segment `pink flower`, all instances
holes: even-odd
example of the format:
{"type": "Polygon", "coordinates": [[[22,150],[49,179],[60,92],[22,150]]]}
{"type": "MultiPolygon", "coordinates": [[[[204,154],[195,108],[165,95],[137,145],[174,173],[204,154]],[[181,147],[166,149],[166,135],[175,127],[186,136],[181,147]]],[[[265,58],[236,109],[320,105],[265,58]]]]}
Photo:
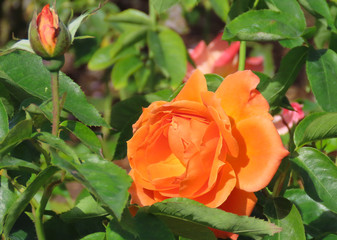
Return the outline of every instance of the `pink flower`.
{"type": "Polygon", "coordinates": [[[304,113],[302,109],[303,106],[296,102],[291,103],[292,108],[293,106],[294,111],[292,111],[287,109],[283,109],[281,114],[275,116],[273,121],[280,135],[286,134],[291,127],[302,119],[304,118],[304,113]]]}
{"type": "MultiPolygon", "coordinates": [[[[207,47],[206,42],[202,41],[193,49],[189,50],[190,57],[194,62],[196,66],[201,72],[205,74],[210,73],[214,73],[224,77],[228,75],[237,71],[238,67],[238,55],[240,46],[240,42],[232,42],[229,46],[228,42],[221,40],[221,34],[219,34],[207,47]]],[[[263,71],[263,57],[251,57],[246,59],[246,64],[245,69],[256,71],[263,71]]],[[[187,69],[187,73],[185,79],[186,80],[188,79],[194,70],[194,67],[188,63],[187,69]]]]}

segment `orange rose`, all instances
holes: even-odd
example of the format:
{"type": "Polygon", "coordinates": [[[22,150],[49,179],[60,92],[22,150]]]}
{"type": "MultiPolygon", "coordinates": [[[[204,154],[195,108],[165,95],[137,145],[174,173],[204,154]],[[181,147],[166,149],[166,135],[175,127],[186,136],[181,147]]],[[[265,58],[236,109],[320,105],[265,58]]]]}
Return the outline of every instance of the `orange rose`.
{"type": "MultiPolygon", "coordinates": [[[[182,197],[192,199],[202,203],[209,207],[218,208],[241,215],[250,215],[256,201],[256,197],[253,192],[258,191],[267,186],[281,162],[288,152],[283,146],[279,135],[272,121],[272,116],[268,113],[269,105],[262,95],[255,89],[259,82],[259,78],[248,70],[235,73],[226,77],[215,93],[207,90],[206,80],[200,71],[196,70],[176,98],[170,102],[160,101],[152,103],[148,108],[143,109],[143,113],[137,122],[133,125],[134,135],[128,142],[128,156],[131,168],[130,175],[134,181],[130,191],[132,198],[132,202],[142,206],[150,205],[172,197],[182,197]]],[[[221,238],[221,232],[217,230],[216,235],[221,238]]]]}

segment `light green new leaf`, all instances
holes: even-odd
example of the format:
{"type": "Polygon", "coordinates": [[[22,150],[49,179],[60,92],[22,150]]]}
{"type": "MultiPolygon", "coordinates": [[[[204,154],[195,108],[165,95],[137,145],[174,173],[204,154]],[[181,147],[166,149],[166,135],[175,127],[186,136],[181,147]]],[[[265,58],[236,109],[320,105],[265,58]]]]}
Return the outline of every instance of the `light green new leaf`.
{"type": "Polygon", "coordinates": [[[128,57],[132,56],[137,55],[138,51],[133,45],[143,39],[146,35],[148,28],[146,25],[145,27],[141,27],[137,30],[133,31],[127,31],[120,35],[116,41],[105,47],[98,49],[94,54],[90,60],[88,64],[89,69],[94,70],[101,70],[110,66],[118,60],[128,57]]]}
{"type": "Polygon", "coordinates": [[[179,0],[151,0],[150,3],[153,8],[159,13],[161,13],[165,11],[169,8],[175,4],[179,2],[179,0]]]}
{"type": "Polygon", "coordinates": [[[97,233],[93,233],[86,236],[80,239],[81,240],[105,240],[105,233],[103,232],[95,232],[97,233]]]}
{"type": "Polygon", "coordinates": [[[148,15],[141,11],[134,9],[128,9],[126,10],[121,12],[117,14],[109,16],[107,19],[108,21],[117,22],[129,23],[133,24],[146,25],[151,25],[151,21],[148,15]]]}
{"type": "Polygon", "coordinates": [[[69,223],[78,221],[79,220],[107,215],[107,211],[106,211],[95,201],[91,195],[88,196],[80,200],[76,206],[70,210],[61,214],[60,216],[62,220],[69,223]]]}
{"type": "Polygon", "coordinates": [[[337,53],[330,49],[326,50],[316,50],[310,47],[306,66],[306,70],[309,81],[313,92],[316,98],[318,103],[322,108],[324,110],[330,112],[337,112],[337,100],[336,96],[337,88],[337,82],[335,79],[337,75],[337,53]]]}
{"type": "Polygon", "coordinates": [[[240,216],[214,208],[209,208],[199,203],[189,199],[171,198],[173,199],[166,200],[162,202],[156,203],[148,209],[149,212],[155,215],[173,218],[192,223],[197,223],[201,225],[225,231],[239,234],[243,236],[248,236],[257,239],[262,239],[263,236],[270,235],[280,231],[281,229],[271,223],[258,219],[246,216],[240,216]]]}
{"type": "Polygon", "coordinates": [[[295,205],[294,205],[288,200],[284,198],[274,198],[276,199],[271,199],[265,204],[264,208],[264,212],[267,216],[270,221],[278,226],[282,228],[282,231],[271,236],[266,237],[266,239],[271,240],[287,239],[306,240],[305,235],[304,226],[302,221],[301,216],[295,205]]]}
{"type": "Polygon", "coordinates": [[[117,90],[124,88],[128,85],[128,80],[130,76],[143,66],[143,63],[138,57],[134,56],[130,56],[130,57],[122,59],[116,63],[111,73],[111,77],[113,85],[117,90]]]}
{"type": "Polygon", "coordinates": [[[221,18],[222,21],[226,22],[227,18],[230,8],[229,1],[227,0],[211,0],[212,7],[217,15],[221,18]]]}
{"type": "Polygon", "coordinates": [[[180,36],[172,30],[167,29],[162,31],[158,34],[155,32],[149,31],[148,36],[148,43],[150,50],[153,54],[155,61],[162,70],[164,74],[169,74],[171,81],[171,87],[176,88],[181,84],[186,73],[187,63],[186,48],[180,36]]]}
{"type": "Polygon", "coordinates": [[[66,120],[60,124],[60,127],[64,128],[70,131],[71,132],[86,145],[94,152],[98,154],[100,154],[100,150],[102,147],[100,142],[95,133],[89,128],[85,125],[78,121],[66,120]]]}
{"type": "Polygon", "coordinates": [[[2,141],[9,131],[8,117],[7,114],[4,104],[3,105],[1,98],[0,101],[0,142],[2,141]]]}
{"type": "MultiPolygon", "coordinates": [[[[50,75],[47,69],[43,66],[41,58],[34,54],[23,51],[16,51],[0,57],[0,76],[1,80],[6,81],[10,84],[18,87],[28,93],[43,100],[47,100],[51,98],[50,75]]],[[[109,127],[108,125],[93,106],[87,102],[85,95],[77,84],[64,74],[60,74],[60,97],[65,91],[67,94],[64,108],[70,112],[82,122],[88,125],[109,127]]]]}
{"type": "Polygon", "coordinates": [[[325,155],[316,149],[312,148],[303,147],[297,151],[299,155],[291,160],[295,165],[294,167],[298,170],[302,178],[303,178],[305,190],[310,197],[324,205],[332,211],[337,213],[337,190],[336,186],[337,178],[337,168],[331,160],[325,155]]]}
{"type": "Polygon", "coordinates": [[[20,171],[26,171],[30,172],[37,173],[40,171],[40,168],[36,165],[30,162],[19,159],[8,155],[4,156],[5,157],[0,158],[0,169],[4,169],[20,171]]]}
{"type": "Polygon", "coordinates": [[[297,147],[300,147],[307,143],[319,140],[330,138],[337,138],[337,113],[318,112],[320,113],[314,113],[309,115],[302,120],[298,125],[295,130],[294,135],[294,142],[297,147]]]}

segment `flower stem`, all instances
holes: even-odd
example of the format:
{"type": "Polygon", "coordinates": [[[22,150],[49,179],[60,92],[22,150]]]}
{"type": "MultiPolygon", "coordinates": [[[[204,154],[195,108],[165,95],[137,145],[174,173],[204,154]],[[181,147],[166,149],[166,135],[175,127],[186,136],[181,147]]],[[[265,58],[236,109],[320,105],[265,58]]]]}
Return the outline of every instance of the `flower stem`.
{"type": "Polygon", "coordinates": [[[239,62],[238,71],[243,71],[245,69],[246,53],[246,41],[241,41],[240,44],[239,58],[239,62]]]}
{"type": "Polygon", "coordinates": [[[57,137],[58,136],[59,120],[60,113],[59,96],[59,73],[58,71],[57,71],[50,72],[51,76],[52,97],[53,106],[52,115],[53,113],[52,130],[52,134],[57,137]]]}
{"type": "Polygon", "coordinates": [[[53,190],[55,186],[56,186],[62,182],[61,180],[56,180],[58,181],[53,182],[47,186],[44,190],[43,195],[41,199],[39,207],[36,209],[35,216],[35,224],[36,232],[38,239],[39,240],[46,240],[45,234],[43,226],[43,217],[45,209],[53,190]]]}

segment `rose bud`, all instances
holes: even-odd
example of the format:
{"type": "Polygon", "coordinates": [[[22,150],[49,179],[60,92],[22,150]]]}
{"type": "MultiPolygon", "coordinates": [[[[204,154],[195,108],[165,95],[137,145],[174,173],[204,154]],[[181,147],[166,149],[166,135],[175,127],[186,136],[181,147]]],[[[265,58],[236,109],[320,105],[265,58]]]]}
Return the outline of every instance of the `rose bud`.
{"type": "Polygon", "coordinates": [[[43,58],[48,59],[58,57],[62,55],[67,51],[70,46],[71,42],[71,35],[69,31],[65,25],[60,20],[55,10],[47,4],[37,16],[35,12],[29,28],[29,39],[32,47],[36,54],[37,54],[43,58]]]}

